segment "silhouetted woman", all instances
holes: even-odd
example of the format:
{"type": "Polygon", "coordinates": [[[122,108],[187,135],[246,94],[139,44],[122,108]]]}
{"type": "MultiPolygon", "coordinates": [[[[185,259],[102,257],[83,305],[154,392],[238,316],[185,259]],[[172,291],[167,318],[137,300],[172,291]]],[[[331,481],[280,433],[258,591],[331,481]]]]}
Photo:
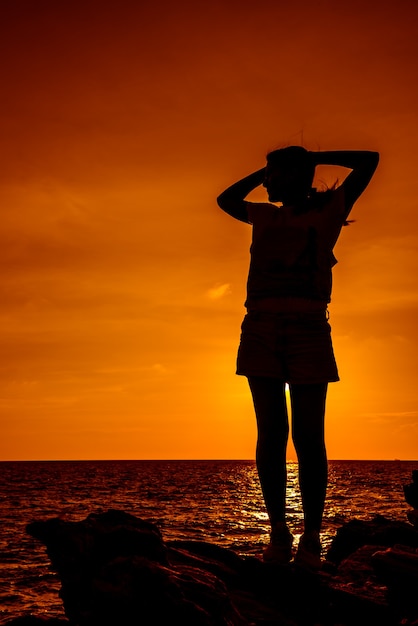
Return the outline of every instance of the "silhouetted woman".
{"type": "Polygon", "coordinates": [[[227,188],[217,199],[220,208],[235,218],[253,226],[250,266],[247,285],[246,314],[243,322],[237,361],[237,374],[247,376],[253,399],[258,429],[256,459],[259,478],[271,526],[270,542],[263,554],[264,560],[287,564],[292,558],[293,537],[287,526],[285,513],[286,479],[286,450],[289,428],[284,385],[289,384],[292,422],[292,437],[298,458],[300,487],[304,514],[304,532],[300,539],[294,562],[312,569],[319,569],[321,549],[320,535],[327,485],[327,461],[324,437],[324,417],[328,382],[340,380],[333,352],[327,308],[331,298],[332,268],[336,261],[333,249],[353,205],[369,183],[379,161],[379,153],[366,151],[309,152],[300,146],[292,146],[268,153],[266,166],[227,188]],[[321,164],[342,166],[352,170],[339,187],[320,192],[312,188],[316,166],[321,164]],[[245,200],[246,196],[260,184],[266,188],[270,203],[253,203],[245,200]]]}

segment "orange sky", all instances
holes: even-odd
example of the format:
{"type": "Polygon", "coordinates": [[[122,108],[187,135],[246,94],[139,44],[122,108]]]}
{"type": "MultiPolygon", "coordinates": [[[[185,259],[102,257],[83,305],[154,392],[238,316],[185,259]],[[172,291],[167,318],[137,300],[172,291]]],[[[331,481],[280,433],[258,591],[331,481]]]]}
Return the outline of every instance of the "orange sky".
{"type": "MultiPolygon", "coordinates": [[[[215,198],[228,184],[262,166],[267,150],[302,141],[308,149],[369,149],[381,152],[381,162],[373,181],[352,212],[356,223],[344,230],[337,246],[331,321],[341,381],[330,386],[327,417],[327,435],[329,458],[418,459],[417,311],[418,307],[418,206],[415,187],[418,138],[418,7],[414,1],[398,0],[396,6],[379,2],[281,1],[211,0],[146,1],[126,0],[3,0],[0,7],[1,85],[1,196],[0,251],[2,267],[0,325],[0,459],[254,458],[255,422],[246,379],[235,375],[235,357],[244,307],[250,228],[219,211],[215,198]]],[[[333,182],[333,171],[318,171],[319,178],[333,182]]]]}

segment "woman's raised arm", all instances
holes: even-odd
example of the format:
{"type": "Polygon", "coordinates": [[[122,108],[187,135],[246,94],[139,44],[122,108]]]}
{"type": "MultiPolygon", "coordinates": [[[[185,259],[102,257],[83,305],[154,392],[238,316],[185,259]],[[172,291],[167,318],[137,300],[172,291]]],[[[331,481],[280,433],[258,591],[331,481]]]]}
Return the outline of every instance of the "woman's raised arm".
{"type": "Polygon", "coordinates": [[[355,202],[363,192],[369,183],[377,167],[379,160],[379,153],[371,151],[320,151],[310,153],[313,159],[315,165],[333,165],[345,167],[352,169],[352,171],[345,179],[342,185],[344,189],[345,202],[348,215],[355,202]]]}
{"type": "Polygon", "coordinates": [[[265,175],[265,168],[262,168],[240,180],[229,187],[217,197],[217,202],[220,208],[233,217],[241,221],[248,223],[248,217],[245,202],[245,197],[254,189],[263,183],[265,175]]]}

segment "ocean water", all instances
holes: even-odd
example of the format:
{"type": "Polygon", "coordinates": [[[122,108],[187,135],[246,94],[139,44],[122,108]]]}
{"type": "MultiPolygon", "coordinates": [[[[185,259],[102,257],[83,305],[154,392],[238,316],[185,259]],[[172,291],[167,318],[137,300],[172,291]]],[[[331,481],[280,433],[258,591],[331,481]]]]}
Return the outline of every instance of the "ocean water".
{"type": "MultiPolygon", "coordinates": [[[[71,521],[83,520],[89,513],[106,511],[111,508],[120,509],[158,524],[165,540],[178,539],[204,540],[235,550],[238,554],[260,556],[264,545],[268,542],[269,525],[263,502],[254,461],[58,461],[54,462],[0,462],[0,624],[6,624],[10,619],[27,614],[49,617],[64,617],[64,612],[58,595],[59,585],[43,546],[26,534],[25,527],[29,522],[58,516],[71,521]]],[[[404,500],[403,485],[411,482],[412,470],[418,468],[418,461],[329,461],[329,484],[323,531],[323,544],[325,552],[338,527],[353,518],[370,519],[379,513],[389,518],[406,520],[406,513],[410,508],[404,500]]],[[[288,466],[288,515],[290,528],[296,537],[302,532],[302,512],[297,480],[297,464],[290,462],[288,466]]]]}

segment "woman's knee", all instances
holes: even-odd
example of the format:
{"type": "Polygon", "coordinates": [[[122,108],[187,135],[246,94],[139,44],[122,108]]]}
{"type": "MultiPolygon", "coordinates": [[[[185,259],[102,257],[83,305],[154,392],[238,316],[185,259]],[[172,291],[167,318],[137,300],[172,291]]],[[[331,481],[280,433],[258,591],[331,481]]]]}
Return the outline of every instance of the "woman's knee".
{"type": "Polygon", "coordinates": [[[322,455],[325,451],[325,439],[323,429],[319,429],[315,431],[311,429],[299,429],[297,428],[292,431],[292,439],[297,455],[306,457],[322,455]]]}
{"type": "Polygon", "coordinates": [[[292,438],[296,451],[301,454],[316,454],[322,451],[325,446],[325,435],[324,431],[325,413],[325,405],[327,385],[298,385],[291,388],[292,410],[292,438]]]}

